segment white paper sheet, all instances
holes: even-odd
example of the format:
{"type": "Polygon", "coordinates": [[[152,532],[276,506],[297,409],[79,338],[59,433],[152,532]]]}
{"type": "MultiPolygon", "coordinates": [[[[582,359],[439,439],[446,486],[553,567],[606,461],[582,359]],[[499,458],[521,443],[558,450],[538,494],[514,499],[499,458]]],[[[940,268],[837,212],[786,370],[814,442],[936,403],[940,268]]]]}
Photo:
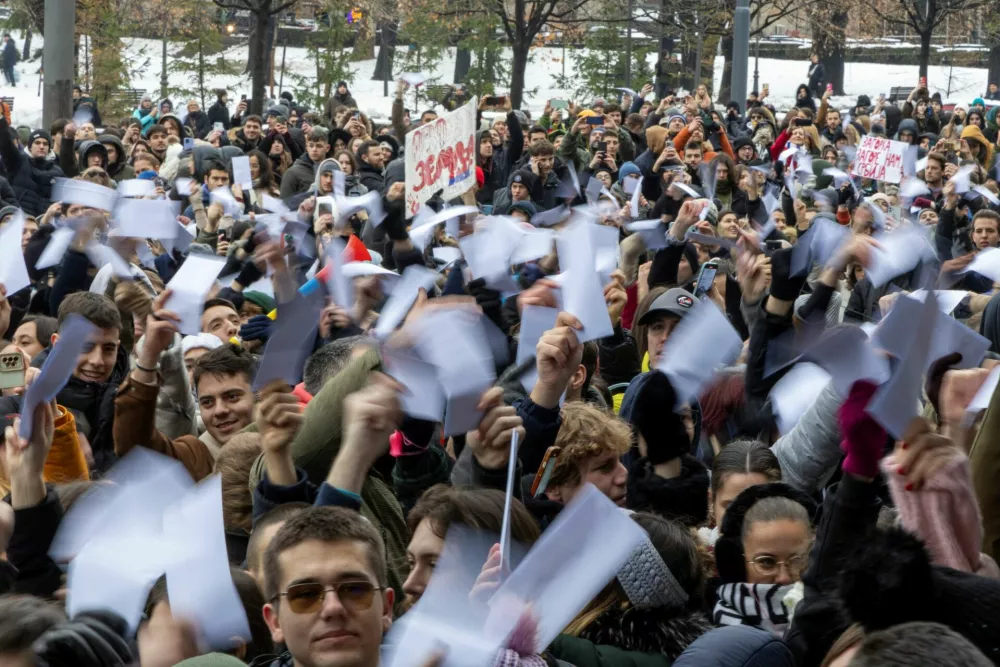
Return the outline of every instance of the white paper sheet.
{"type": "Polygon", "coordinates": [[[234,182],[241,185],[245,192],[253,187],[253,182],[251,168],[248,156],[237,156],[232,158],[231,162],[234,182]]]}
{"type": "Polygon", "coordinates": [[[38,376],[27,388],[22,405],[19,436],[24,439],[30,439],[32,431],[33,414],[39,404],[52,401],[67,383],[76,367],[80,356],[92,337],[98,333],[98,328],[80,315],[71,314],[64,321],[59,331],[59,338],[45,360],[38,376]]]}
{"type": "Polygon", "coordinates": [[[253,385],[255,391],[259,391],[272,381],[281,380],[292,386],[296,385],[302,378],[302,372],[305,361],[312,348],[324,299],[321,292],[317,291],[309,294],[296,293],[296,298],[291,302],[279,304],[275,329],[268,341],[260,361],[253,385]]]}
{"type": "Polygon", "coordinates": [[[403,386],[399,399],[404,413],[415,418],[436,422],[440,422],[445,412],[446,402],[444,391],[438,380],[436,367],[408,353],[386,346],[382,353],[387,373],[403,386]]]}
{"type": "Polygon", "coordinates": [[[193,335],[201,333],[201,316],[203,312],[204,297],[209,291],[225,264],[225,259],[206,255],[190,254],[175,274],[167,286],[173,293],[164,305],[166,310],[175,312],[181,319],[179,329],[182,334],[193,335]]]}
{"type": "Polygon", "coordinates": [[[1000,380],[1000,364],[992,368],[983,384],[974,396],[967,407],[963,421],[963,424],[966,428],[971,427],[979,413],[988,408],[1000,380]]]}
{"type": "Polygon", "coordinates": [[[896,277],[914,269],[921,260],[930,253],[931,249],[924,237],[913,228],[904,227],[890,233],[877,235],[880,246],[871,248],[871,261],[865,271],[865,275],[871,282],[874,287],[880,287],[896,277]]]}
{"type": "Polygon", "coordinates": [[[710,301],[700,301],[680,321],[665,344],[658,368],[668,376],[677,396],[675,409],[699,394],[721,367],[736,360],[742,348],[742,340],[725,315],[710,301]]]}
{"type": "Polygon", "coordinates": [[[149,179],[130,179],[119,182],[116,189],[119,196],[123,198],[144,197],[152,197],[155,195],[156,185],[154,181],[149,179]]]}
{"type": "Polygon", "coordinates": [[[774,385],[769,396],[776,419],[779,431],[783,435],[788,433],[798,422],[802,416],[812,405],[818,396],[831,380],[830,374],[816,364],[806,362],[797,364],[791,369],[774,385]]]}
{"type": "Polygon", "coordinates": [[[61,202],[65,204],[76,204],[109,212],[113,211],[118,197],[115,190],[85,180],[57,178],[53,184],[51,200],[61,202]]]}
{"type": "Polygon", "coordinates": [[[0,231],[0,282],[5,286],[7,295],[9,296],[31,284],[23,254],[21,244],[25,220],[24,212],[18,211],[0,231]]]}
{"type": "Polygon", "coordinates": [[[596,258],[593,238],[586,223],[579,222],[563,229],[557,236],[557,244],[560,266],[566,278],[562,283],[563,309],[578,318],[584,328],[576,333],[581,343],[613,335],[614,331],[605,301],[600,278],[595,270],[596,258]]]}
{"type": "Polygon", "coordinates": [[[231,577],[226,548],[222,509],[222,484],[220,475],[213,475],[199,484],[166,510],[163,517],[164,542],[184,545],[179,557],[167,562],[167,589],[173,616],[190,619],[197,628],[204,644],[212,649],[227,650],[233,648],[238,640],[249,641],[250,631],[245,609],[231,577]]]}
{"type": "Polygon", "coordinates": [[[586,484],[560,513],[492,598],[489,624],[504,617],[516,619],[520,613],[529,609],[538,623],[536,647],[547,647],[565,627],[613,578],[634,550],[647,536],[638,525],[592,485],[586,484]]]}
{"type": "Polygon", "coordinates": [[[829,374],[839,395],[846,399],[854,382],[865,378],[879,385],[888,380],[891,374],[888,359],[885,355],[876,351],[870,344],[867,334],[857,327],[851,326],[840,326],[823,333],[820,339],[803,354],[803,359],[815,363],[829,374]]]}
{"type": "Polygon", "coordinates": [[[510,531],[511,509],[514,498],[514,486],[518,481],[516,472],[519,443],[518,430],[512,431],[508,464],[504,506],[501,528],[500,549],[500,567],[503,575],[511,570],[510,554],[511,538],[510,531]]]}
{"type": "Polygon", "coordinates": [[[1000,281],[1000,248],[989,248],[978,252],[971,262],[964,270],[958,273],[975,272],[988,278],[995,282],[1000,281]]]}
{"type": "Polygon", "coordinates": [[[381,311],[374,332],[376,337],[383,339],[393,332],[404,319],[417,298],[419,289],[428,290],[437,282],[438,273],[422,266],[412,265],[405,269],[398,282],[393,286],[392,291],[381,311]]]}
{"type": "MultiPolygon", "coordinates": [[[[76,230],[68,226],[64,226],[55,230],[51,236],[49,241],[35,265],[35,269],[42,269],[54,266],[59,264],[72,243],[76,234],[76,230]]],[[[5,252],[1,248],[0,253],[5,252]]]]}

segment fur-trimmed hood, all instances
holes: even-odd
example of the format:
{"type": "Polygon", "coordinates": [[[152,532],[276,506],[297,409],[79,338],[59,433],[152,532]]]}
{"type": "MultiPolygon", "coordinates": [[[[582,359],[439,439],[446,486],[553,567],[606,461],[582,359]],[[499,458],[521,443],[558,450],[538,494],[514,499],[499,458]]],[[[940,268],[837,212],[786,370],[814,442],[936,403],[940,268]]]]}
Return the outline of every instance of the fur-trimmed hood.
{"type": "Polygon", "coordinates": [[[707,521],[709,480],[708,470],[702,462],[689,455],[682,456],[682,470],[679,477],[667,479],[656,475],[649,461],[644,458],[638,459],[629,471],[627,490],[627,508],[639,511],[647,511],[692,527],[700,525],[707,521]]]}
{"type": "Polygon", "coordinates": [[[661,609],[639,609],[631,607],[625,610],[610,610],[600,614],[579,636],[598,644],[611,645],[621,650],[664,655],[672,662],[695,640],[712,629],[712,625],[702,613],[686,611],[670,616],[661,609]]]}

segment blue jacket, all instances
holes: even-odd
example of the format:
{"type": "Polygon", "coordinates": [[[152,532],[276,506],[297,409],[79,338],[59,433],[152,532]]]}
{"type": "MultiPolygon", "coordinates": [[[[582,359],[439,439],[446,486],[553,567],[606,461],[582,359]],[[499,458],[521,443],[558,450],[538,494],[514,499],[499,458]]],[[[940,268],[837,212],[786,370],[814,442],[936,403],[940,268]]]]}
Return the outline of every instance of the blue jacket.
{"type": "Polygon", "coordinates": [[[730,626],[718,628],[703,635],[690,645],[673,664],[673,667],[794,667],[795,663],[791,651],[782,641],[765,631],[748,626],[730,626]]]}

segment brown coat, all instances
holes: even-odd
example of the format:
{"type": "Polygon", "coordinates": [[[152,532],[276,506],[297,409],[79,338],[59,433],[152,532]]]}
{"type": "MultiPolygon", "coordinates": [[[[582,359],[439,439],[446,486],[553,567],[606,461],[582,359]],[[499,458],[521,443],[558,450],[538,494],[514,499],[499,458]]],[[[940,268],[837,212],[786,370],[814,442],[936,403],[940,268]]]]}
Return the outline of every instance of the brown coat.
{"type": "Polygon", "coordinates": [[[137,382],[130,376],[120,385],[115,402],[114,436],[115,452],[118,456],[123,456],[137,446],[143,446],[181,462],[196,481],[206,478],[213,472],[214,456],[206,444],[194,436],[185,435],[172,441],[155,428],[156,406],[160,387],[137,382]]]}

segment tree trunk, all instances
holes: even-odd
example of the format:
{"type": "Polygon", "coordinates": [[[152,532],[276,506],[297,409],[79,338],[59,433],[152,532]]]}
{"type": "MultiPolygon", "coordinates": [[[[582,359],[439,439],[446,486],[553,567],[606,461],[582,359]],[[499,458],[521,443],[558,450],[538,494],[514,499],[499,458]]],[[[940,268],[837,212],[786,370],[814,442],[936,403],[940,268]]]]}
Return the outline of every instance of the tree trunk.
{"type": "Polygon", "coordinates": [[[255,24],[250,40],[252,53],[259,54],[259,57],[253,57],[249,63],[251,72],[252,88],[250,104],[250,114],[262,115],[265,93],[265,82],[267,65],[266,54],[266,44],[269,15],[267,5],[260,11],[254,12],[255,24]]]}
{"type": "Polygon", "coordinates": [[[510,90],[510,101],[513,109],[519,109],[521,105],[524,90],[525,80],[524,75],[527,64],[531,40],[524,35],[518,35],[512,45],[511,79],[510,90]]]}
{"type": "Polygon", "coordinates": [[[920,34],[919,72],[917,73],[921,77],[927,77],[931,46],[932,31],[928,30],[920,34]]]}
{"type": "Polygon", "coordinates": [[[198,88],[201,106],[203,110],[206,109],[205,102],[205,76],[204,49],[202,40],[199,36],[198,43],[198,70],[197,74],[198,82],[198,88]]]}
{"type": "Polygon", "coordinates": [[[164,28],[161,50],[161,66],[160,89],[160,96],[161,100],[168,97],[168,73],[167,69],[168,55],[167,47],[168,43],[168,32],[165,26],[164,28]]]}
{"type": "Polygon", "coordinates": [[[834,94],[840,95],[844,94],[843,88],[845,47],[845,31],[848,19],[848,12],[832,6],[829,10],[823,10],[813,25],[813,42],[815,51],[820,55],[820,60],[826,73],[826,83],[833,85],[834,94]]]}
{"type": "Polygon", "coordinates": [[[1000,41],[992,45],[989,54],[987,83],[1000,83],[1000,41]]]}
{"type": "Polygon", "coordinates": [[[718,93],[717,100],[718,104],[726,104],[731,100],[732,80],[733,41],[731,32],[722,39],[722,53],[724,60],[724,68],[721,80],[720,89],[718,93]]]}
{"type": "Polygon", "coordinates": [[[33,34],[33,32],[29,27],[26,31],[24,41],[21,59],[23,61],[27,61],[31,59],[31,50],[30,50],[33,34]]]}
{"type": "Polygon", "coordinates": [[[456,49],[456,60],[453,79],[453,82],[457,84],[465,83],[471,64],[471,50],[460,47],[456,49]]]}

